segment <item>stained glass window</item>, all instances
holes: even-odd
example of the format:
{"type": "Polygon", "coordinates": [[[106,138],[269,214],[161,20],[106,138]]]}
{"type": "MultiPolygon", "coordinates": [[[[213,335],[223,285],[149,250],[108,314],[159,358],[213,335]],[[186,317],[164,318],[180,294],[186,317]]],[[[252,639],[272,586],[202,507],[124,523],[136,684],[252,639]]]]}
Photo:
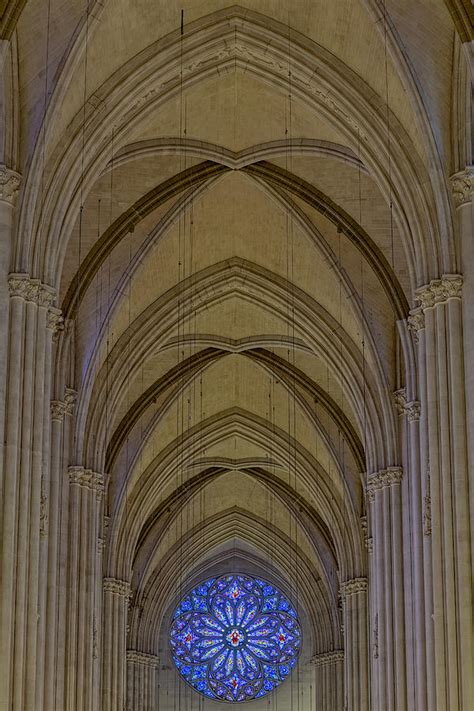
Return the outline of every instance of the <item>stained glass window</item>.
{"type": "Polygon", "coordinates": [[[301,646],[301,631],[296,611],[285,596],[274,586],[263,580],[240,574],[234,574],[208,580],[195,587],[180,603],[174,613],[169,636],[171,650],[174,662],[180,674],[195,690],[212,699],[228,702],[241,702],[263,697],[281,684],[295,667],[301,646]]]}

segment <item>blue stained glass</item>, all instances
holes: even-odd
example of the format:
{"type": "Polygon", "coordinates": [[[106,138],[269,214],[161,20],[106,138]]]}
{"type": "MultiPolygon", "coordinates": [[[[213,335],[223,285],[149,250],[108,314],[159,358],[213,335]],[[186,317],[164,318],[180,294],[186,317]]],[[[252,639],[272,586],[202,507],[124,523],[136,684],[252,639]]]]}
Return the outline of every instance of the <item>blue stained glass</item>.
{"type": "Polygon", "coordinates": [[[281,684],[295,667],[301,646],[301,630],[296,611],[280,591],[265,581],[240,574],[233,574],[211,579],[201,583],[182,600],[174,612],[169,638],[173,660],[181,676],[196,690],[209,698],[230,703],[241,702],[263,697],[281,684]]]}

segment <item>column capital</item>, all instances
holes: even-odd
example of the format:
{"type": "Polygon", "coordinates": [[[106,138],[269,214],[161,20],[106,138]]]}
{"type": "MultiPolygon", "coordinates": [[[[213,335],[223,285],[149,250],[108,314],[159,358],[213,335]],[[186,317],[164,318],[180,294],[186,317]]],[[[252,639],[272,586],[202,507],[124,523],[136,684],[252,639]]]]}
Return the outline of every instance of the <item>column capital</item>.
{"type": "Polygon", "coordinates": [[[113,578],[104,578],[103,583],[103,591],[123,597],[129,600],[132,596],[132,591],[131,586],[129,582],[113,578]]]}
{"type": "Polygon", "coordinates": [[[333,651],[315,655],[311,658],[310,663],[315,666],[324,666],[338,663],[342,663],[344,660],[344,650],[335,650],[333,651]]]}
{"type": "Polygon", "coordinates": [[[91,491],[95,492],[97,499],[100,501],[103,495],[105,486],[104,477],[101,473],[96,473],[81,466],[69,466],[69,477],[70,485],[76,485],[87,489],[91,491]]]}
{"type": "Polygon", "coordinates": [[[423,312],[428,308],[432,308],[437,304],[446,302],[452,298],[461,298],[463,279],[462,275],[456,274],[445,274],[439,279],[432,280],[428,285],[425,285],[416,290],[416,298],[420,305],[423,312]]]}
{"type": "Polygon", "coordinates": [[[65,402],[58,400],[53,400],[50,404],[51,419],[58,422],[62,422],[64,418],[65,412],[65,402]]]}
{"type": "Polygon", "coordinates": [[[14,206],[21,186],[21,177],[19,173],[8,168],[4,164],[0,164],[0,201],[9,205],[14,206]]]}
{"type": "Polygon", "coordinates": [[[414,334],[415,341],[418,342],[419,338],[419,331],[425,328],[425,317],[423,311],[421,307],[416,308],[411,310],[407,320],[408,329],[414,334]]]}
{"type": "Polygon", "coordinates": [[[134,650],[127,650],[126,657],[128,663],[132,663],[155,668],[158,668],[159,664],[159,657],[154,655],[144,653],[134,650]]]}
{"type": "Polygon", "coordinates": [[[376,491],[393,485],[400,484],[403,478],[403,471],[402,467],[389,467],[369,477],[366,488],[369,501],[374,501],[376,491]]]}
{"type": "Polygon", "coordinates": [[[418,401],[412,401],[407,403],[406,407],[406,411],[407,417],[409,422],[415,422],[420,420],[421,414],[421,403],[418,401]]]}
{"type": "Polygon", "coordinates": [[[409,422],[417,421],[420,419],[421,411],[421,405],[419,401],[412,400],[414,401],[407,402],[406,391],[405,387],[393,392],[393,396],[396,408],[399,415],[406,415],[409,422]]]}
{"type": "Polygon", "coordinates": [[[51,420],[62,421],[65,415],[73,415],[75,405],[77,398],[77,392],[70,388],[65,388],[65,397],[63,401],[59,400],[55,400],[51,401],[51,420]]]}
{"type": "Polygon", "coordinates": [[[464,170],[453,174],[450,178],[453,197],[455,206],[458,207],[472,202],[474,191],[474,166],[467,166],[464,170]]]}
{"type": "Polygon", "coordinates": [[[39,279],[31,278],[29,274],[25,273],[11,273],[8,277],[8,284],[11,297],[18,297],[37,304],[42,307],[50,308],[53,307],[56,300],[56,292],[54,288],[49,285],[42,283],[39,279]]]}
{"type": "Polygon", "coordinates": [[[396,410],[399,415],[404,415],[406,411],[407,401],[406,390],[405,388],[401,388],[393,392],[393,397],[395,404],[396,410]]]}
{"type": "Polygon", "coordinates": [[[363,577],[359,577],[351,580],[348,580],[340,584],[339,594],[342,601],[348,596],[357,594],[367,592],[368,587],[367,578],[363,577]]]}

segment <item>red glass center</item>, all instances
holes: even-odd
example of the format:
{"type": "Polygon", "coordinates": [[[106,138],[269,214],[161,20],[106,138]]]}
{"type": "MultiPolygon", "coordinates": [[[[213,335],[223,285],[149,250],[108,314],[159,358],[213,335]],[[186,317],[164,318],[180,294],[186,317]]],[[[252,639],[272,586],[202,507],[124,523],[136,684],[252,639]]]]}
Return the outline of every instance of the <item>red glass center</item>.
{"type": "Polygon", "coordinates": [[[243,634],[237,629],[232,629],[228,634],[226,639],[230,642],[233,647],[237,647],[242,643],[243,639],[243,634]]]}

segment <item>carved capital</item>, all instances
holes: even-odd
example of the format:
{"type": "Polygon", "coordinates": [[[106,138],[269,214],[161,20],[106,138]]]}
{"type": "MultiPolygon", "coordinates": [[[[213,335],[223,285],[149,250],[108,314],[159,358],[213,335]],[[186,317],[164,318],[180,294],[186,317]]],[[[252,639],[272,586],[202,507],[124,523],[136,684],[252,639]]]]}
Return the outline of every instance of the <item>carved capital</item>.
{"type": "Polygon", "coordinates": [[[310,663],[317,667],[340,663],[344,662],[344,650],[335,650],[332,651],[316,655],[310,660],[310,663]]]}
{"type": "Polygon", "coordinates": [[[406,412],[409,422],[414,422],[420,420],[421,412],[421,405],[419,401],[412,401],[406,404],[406,412]]]}
{"type": "Polygon", "coordinates": [[[469,166],[464,170],[459,172],[451,176],[451,180],[452,192],[455,205],[459,207],[465,204],[472,202],[474,191],[474,166],[469,166]]]}
{"type": "Polygon", "coordinates": [[[426,285],[416,290],[416,298],[420,304],[423,311],[428,308],[431,308],[438,304],[447,302],[450,298],[461,298],[462,292],[463,277],[458,274],[446,274],[440,279],[432,280],[429,285],[426,285]]]}
{"type": "Polygon", "coordinates": [[[20,189],[21,183],[21,176],[14,171],[9,169],[3,164],[0,167],[0,202],[4,202],[10,205],[15,205],[16,199],[20,189]]]}
{"type": "Polygon", "coordinates": [[[128,650],[126,655],[127,663],[137,664],[145,666],[154,668],[158,668],[159,664],[159,657],[152,655],[133,650],[128,650]]]}
{"type": "Polygon", "coordinates": [[[339,593],[342,601],[344,601],[347,596],[349,596],[367,592],[367,579],[361,577],[346,581],[340,585],[339,593]]]}
{"type": "Polygon", "coordinates": [[[65,411],[65,402],[57,400],[53,400],[50,405],[51,417],[52,420],[60,422],[64,419],[65,411]]]}
{"type": "Polygon", "coordinates": [[[93,472],[92,471],[79,466],[71,466],[69,469],[69,480],[71,485],[79,486],[87,489],[95,493],[96,496],[99,501],[101,500],[104,492],[104,477],[102,474],[93,472]]]}
{"type": "Polygon", "coordinates": [[[406,388],[402,388],[394,391],[393,396],[396,408],[399,415],[404,415],[406,410],[407,401],[406,400],[406,388]]]}
{"type": "Polygon", "coordinates": [[[132,593],[131,586],[129,582],[117,579],[111,578],[105,578],[103,582],[103,588],[105,592],[121,596],[128,600],[132,597],[132,593]]]}
{"type": "Polygon", "coordinates": [[[389,468],[382,470],[376,474],[372,475],[369,479],[367,485],[367,492],[370,501],[374,501],[375,492],[394,485],[400,484],[403,478],[403,469],[400,467],[389,467],[389,468]]]}
{"type": "Polygon", "coordinates": [[[408,328],[414,335],[417,344],[419,340],[419,331],[425,328],[425,317],[422,308],[417,308],[410,311],[410,314],[407,320],[408,328]]]}
{"type": "Polygon", "coordinates": [[[74,410],[77,400],[77,393],[73,388],[65,387],[65,397],[64,402],[65,410],[65,414],[70,416],[73,414],[74,410]]]}
{"type": "Polygon", "coordinates": [[[53,335],[64,329],[64,321],[61,310],[53,307],[48,310],[47,316],[47,320],[46,325],[49,330],[53,331],[53,335]]]}
{"type": "Polygon", "coordinates": [[[421,409],[420,401],[413,401],[407,402],[405,388],[401,388],[393,393],[394,400],[397,411],[400,416],[405,415],[407,416],[409,422],[417,421],[420,419],[421,409]]]}
{"type": "Polygon", "coordinates": [[[12,298],[18,297],[23,299],[26,301],[37,301],[40,281],[36,280],[32,280],[28,274],[24,273],[18,273],[14,274],[10,274],[8,278],[9,291],[12,298]]]}

